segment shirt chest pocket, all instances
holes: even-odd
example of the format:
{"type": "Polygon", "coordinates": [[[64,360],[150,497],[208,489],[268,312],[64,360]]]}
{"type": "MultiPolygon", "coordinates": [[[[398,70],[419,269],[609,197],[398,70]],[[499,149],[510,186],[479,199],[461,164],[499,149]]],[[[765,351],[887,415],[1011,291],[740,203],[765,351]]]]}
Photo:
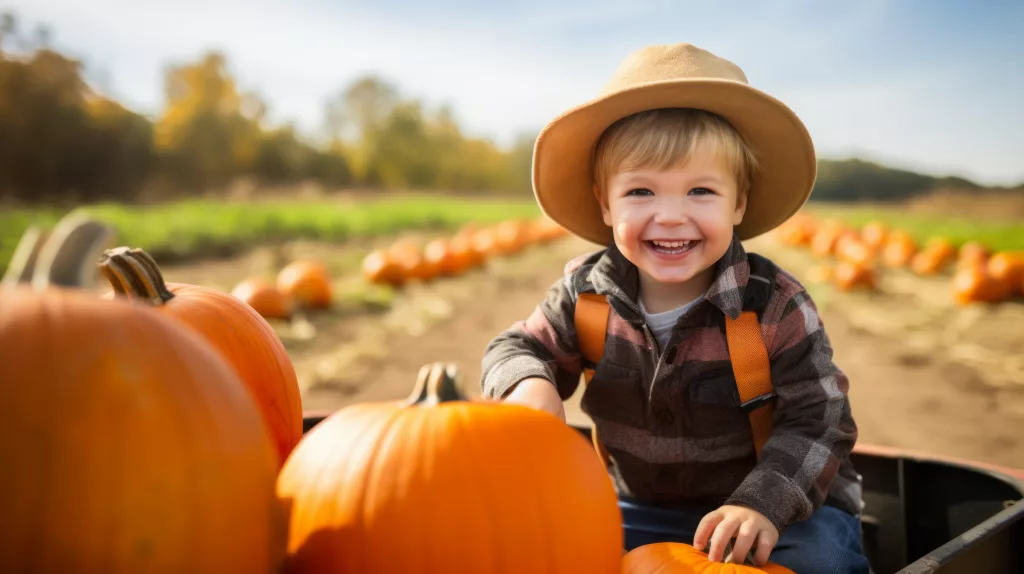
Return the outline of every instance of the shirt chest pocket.
{"type": "Polygon", "coordinates": [[[740,408],[741,403],[738,389],[731,370],[728,366],[723,369],[717,369],[691,381],[686,388],[689,415],[686,419],[691,433],[703,436],[710,436],[737,431],[747,425],[747,416],[740,408]]]}
{"type": "Polygon", "coordinates": [[[598,363],[593,379],[588,383],[581,400],[582,409],[591,417],[633,426],[642,426],[645,397],[640,371],[622,366],[605,359],[598,363]]]}

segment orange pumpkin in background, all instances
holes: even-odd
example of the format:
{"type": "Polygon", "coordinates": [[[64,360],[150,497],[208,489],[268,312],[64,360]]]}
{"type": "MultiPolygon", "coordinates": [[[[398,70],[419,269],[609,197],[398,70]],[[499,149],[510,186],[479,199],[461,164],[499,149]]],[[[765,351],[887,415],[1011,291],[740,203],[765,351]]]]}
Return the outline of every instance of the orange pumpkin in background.
{"type": "Polygon", "coordinates": [[[409,574],[468,572],[479,574],[550,572],[578,572],[590,574],[619,574],[624,536],[616,494],[605,468],[586,439],[554,416],[525,407],[488,400],[468,400],[461,390],[453,367],[436,363],[422,368],[414,391],[406,401],[353,404],[334,413],[308,432],[280,473],[276,492],[290,513],[286,570],[291,573],[330,572],[391,572],[409,574]]]}
{"type": "Polygon", "coordinates": [[[499,223],[494,229],[494,239],[498,249],[504,254],[511,254],[519,252],[526,247],[528,239],[527,230],[526,226],[522,222],[515,220],[509,220],[499,223]]]}
{"type": "Polygon", "coordinates": [[[958,271],[954,276],[951,283],[952,294],[955,302],[961,305],[965,305],[976,302],[995,303],[1003,300],[1009,297],[1012,289],[1010,284],[991,275],[986,268],[982,267],[964,268],[958,271]]]}
{"type": "Polygon", "coordinates": [[[861,237],[866,246],[875,251],[879,251],[885,246],[888,236],[888,228],[882,223],[878,221],[873,221],[866,224],[861,230],[861,237]]]}
{"type": "Polygon", "coordinates": [[[361,268],[364,278],[372,283],[383,284],[394,286],[401,286],[406,280],[405,271],[400,263],[385,250],[374,250],[364,257],[361,268]]]}
{"type": "Polygon", "coordinates": [[[424,249],[424,259],[430,264],[435,266],[438,270],[439,275],[454,276],[461,274],[465,269],[463,262],[459,260],[454,249],[453,249],[450,241],[442,238],[436,238],[427,243],[424,249]]]}
{"type": "Polygon", "coordinates": [[[161,272],[155,261],[144,250],[119,247],[105,252],[99,264],[100,270],[109,281],[116,295],[153,306],[162,313],[202,336],[211,347],[220,353],[235,370],[256,401],[271,436],[281,465],[302,436],[302,412],[301,399],[295,371],[287,351],[275,331],[254,309],[233,296],[211,288],[179,283],[165,283],[161,272]]]}
{"type": "Polygon", "coordinates": [[[837,264],[833,272],[833,279],[838,287],[844,291],[850,291],[859,288],[864,288],[869,290],[873,290],[877,288],[877,276],[874,267],[870,265],[858,264],[843,261],[837,264]]]}
{"type": "Polygon", "coordinates": [[[290,300],[274,286],[261,278],[253,277],[244,280],[236,285],[231,292],[231,295],[246,303],[264,318],[283,319],[289,319],[292,314],[292,305],[290,300]]]}
{"type": "Polygon", "coordinates": [[[1019,294],[1024,293],[1024,252],[1000,252],[993,255],[987,263],[987,271],[993,278],[1005,284],[1010,294],[1019,294]]]}
{"type": "Polygon", "coordinates": [[[307,260],[294,261],[283,268],[277,275],[277,289],[290,298],[298,306],[311,309],[325,309],[330,307],[333,296],[330,276],[325,267],[319,262],[307,260]]]}
{"type": "Polygon", "coordinates": [[[4,367],[0,390],[0,447],[4,460],[0,480],[0,554],[7,572],[186,572],[204,574],[234,572],[277,573],[283,560],[285,516],[273,491],[277,474],[276,455],[255,402],[229,364],[198,335],[163,313],[119,298],[101,298],[76,290],[49,287],[44,293],[20,287],[0,289],[0,361],[4,367]]]}
{"type": "Polygon", "coordinates": [[[917,245],[911,236],[905,232],[900,230],[894,230],[889,234],[882,252],[882,260],[887,267],[894,268],[900,268],[908,266],[917,252],[917,245]]]}
{"type": "Polygon", "coordinates": [[[959,248],[957,258],[957,268],[985,265],[990,255],[990,251],[982,244],[976,241],[967,241],[959,248]]]}
{"type": "Polygon", "coordinates": [[[939,274],[949,262],[948,258],[939,251],[926,250],[916,253],[911,260],[911,269],[919,275],[927,276],[939,274]]]}
{"type": "Polygon", "coordinates": [[[927,242],[923,250],[932,253],[944,265],[953,262],[956,258],[957,252],[950,241],[943,237],[934,237],[927,242]]]}
{"type": "Polygon", "coordinates": [[[770,562],[760,567],[745,564],[716,562],[710,561],[706,552],[699,551],[689,544],[670,542],[661,542],[636,547],[622,558],[622,574],[791,574],[795,574],[792,570],[770,562]]]}
{"type": "Polygon", "coordinates": [[[870,247],[855,234],[844,234],[836,241],[835,248],[835,254],[838,259],[858,265],[865,266],[873,263],[875,257],[873,252],[870,247]]]}
{"type": "Polygon", "coordinates": [[[821,257],[826,257],[834,254],[835,247],[836,243],[842,235],[850,232],[842,223],[837,220],[826,220],[817,228],[811,241],[811,250],[814,255],[821,257]]]}

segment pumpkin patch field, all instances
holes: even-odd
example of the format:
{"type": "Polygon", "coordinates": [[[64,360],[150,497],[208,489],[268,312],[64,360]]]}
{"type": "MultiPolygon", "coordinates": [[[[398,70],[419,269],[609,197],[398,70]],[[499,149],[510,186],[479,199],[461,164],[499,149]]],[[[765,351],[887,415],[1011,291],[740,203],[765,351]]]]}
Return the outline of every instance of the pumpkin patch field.
{"type": "MultiPolygon", "coordinates": [[[[470,200],[448,196],[355,201],[193,202],[143,208],[99,205],[80,213],[109,227],[112,237],[80,225],[65,234],[69,241],[91,237],[89,248],[50,253],[19,244],[31,224],[46,229],[61,214],[0,211],[0,238],[6,263],[35,258],[67,269],[52,278],[84,282],[69,289],[22,285],[0,292],[0,334],[17,343],[0,349],[14,382],[2,396],[18,413],[0,421],[1,437],[35,436],[39,443],[0,438],[4,454],[27,460],[27,470],[0,491],[60,492],[52,505],[0,500],[20,520],[69,543],[43,566],[61,568],[66,556],[87,556],[117,569],[223,572],[242,563],[251,572],[272,572],[286,562],[293,572],[358,571],[360,563],[387,564],[392,572],[441,571],[451,563],[483,573],[499,561],[529,572],[571,564],[588,572],[652,571],[664,560],[694,559],[686,548],[659,547],[621,557],[615,497],[588,442],[545,414],[479,401],[480,357],[492,337],[530,314],[571,257],[597,249],[544,219],[529,200],[470,200]],[[64,531],[63,513],[84,523],[114,525],[104,533],[64,531]],[[335,413],[303,436],[302,411],[335,413]],[[222,520],[200,524],[200,516],[213,508],[222,520]],[[425,514],[445,528],[417,528],[425,514]],[[61,470],[60,480],[37,480],[53,467],[61,470]],[[573,490],[550,478],[572,473],[573,490]],[[61,444],[46,461],[33,451],[61,444]],[[174,552],[189,543],[196,556],[174,552]],[[82,376],[70,385],[67,369],[82,376]]],[[[811,205],[783,229],[747,242],[747,249],[766,255],[798,278],[810,291],[825,323],[838,365],[847,373],[861,441],[1019,467],[1024,453],[1024,231],[1020,224],[913,219],[896,211],[831,210],[811,205]]],[[[34,542],[13,527],[3,536],[14,564],[27,567],[43,557],[14,551],[34,542]]],[[[565,405],[569,421],[587,424],[576,394],[565,405]]]]}

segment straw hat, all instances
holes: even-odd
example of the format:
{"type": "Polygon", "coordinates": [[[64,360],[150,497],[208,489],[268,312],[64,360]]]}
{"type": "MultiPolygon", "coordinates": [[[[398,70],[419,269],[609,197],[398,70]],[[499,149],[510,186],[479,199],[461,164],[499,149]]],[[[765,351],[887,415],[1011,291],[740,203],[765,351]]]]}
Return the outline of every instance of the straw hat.
{"type": "Polygon", "coordinates": [[[592,155],[598,138],[615,121],[638,112],[662,108],[696,108],[719,114],[732,124],[758,157],[762,169],[754,175],[744,219],[736,229],[740,239],[747,239],[771,230],[793,215],[808,199],[816,177],[816,157],[810,136],[800,119],[783,103],[749,85],[743,71],[734,64],[698,47],[683,43],[643,48],[629,55],[595,99],[569,110],[552,120],[540,133],[535,144],[533,160],[533,186],[538,203],[549,217],[573,233],[592,242],[607,245],[613,241],[612,231],[603,221],[599,205],[593,193],[592,155]]]}

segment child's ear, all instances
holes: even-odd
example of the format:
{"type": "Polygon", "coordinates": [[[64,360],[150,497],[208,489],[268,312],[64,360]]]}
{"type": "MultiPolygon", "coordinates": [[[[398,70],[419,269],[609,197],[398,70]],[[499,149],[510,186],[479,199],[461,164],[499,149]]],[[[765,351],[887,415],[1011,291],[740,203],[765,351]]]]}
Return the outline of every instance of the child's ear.
{"type": "Polygon", "coordinates": [[[606,196],[601,192],[596,183],[592,186],[592,190],[598,202],[601,209],[603,220],[606,225],[611,226],[611,218],[606,196]]]}
{"type": "Polygon", "coordinates": [[[742,221],[747,207],[748,199],[748,191],[744,191],[739,193],[737,198],[736,207],[734,211],[733,222],[734,226],[739,225],[742,221]]]}

